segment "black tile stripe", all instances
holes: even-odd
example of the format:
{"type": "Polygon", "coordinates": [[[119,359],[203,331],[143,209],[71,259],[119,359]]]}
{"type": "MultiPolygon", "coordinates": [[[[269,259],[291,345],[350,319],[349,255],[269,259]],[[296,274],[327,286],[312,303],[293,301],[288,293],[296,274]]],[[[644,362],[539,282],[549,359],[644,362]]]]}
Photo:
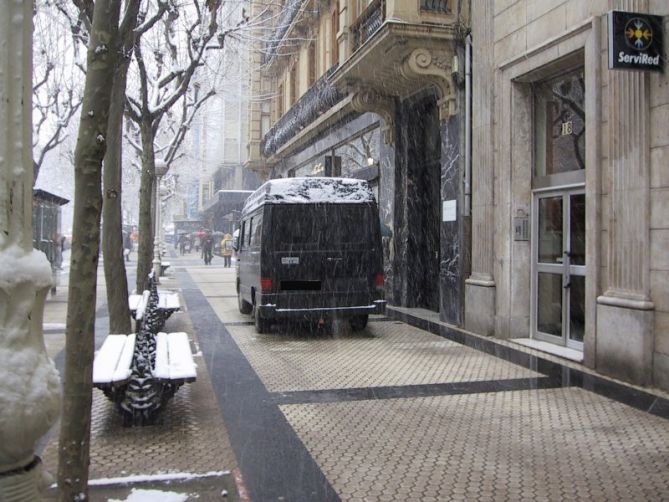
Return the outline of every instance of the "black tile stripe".
{"type": "Polygon", "coordinates": [[[501,380],[479,381],[430,384],[356,388],[278,392],[271,394],[272,401],[279,405],[345,402],[350,401],[424,397],[511,391],[524,390],[557,388],[562,386],[561,382],[553,378],[542,377],[540,378],[525,378],[501,380]]]}
{"type": "Polygon", "coordinates": [[[567,367],[555,362],[544,359],[498,343],[493,339],[484,339],[442,324],[423,319],[405,312],[401,312],[387,307],[386,316],[404,322],[410,325],[468,347],[493,355],[507,361],[546,375],[552,380],[560,379],[563,386],[576,386],[665,419],[669,420],[669,400],[653,394],[595,375],[567,367]]]}
{"type": "Polygon", "coordinates": [[[298,501],[306,500],[325,501],[339,501],[338,496],[306,448],[274,402],[259,378],[214,311],[185,270],[177,270],[177,274],[184,296],[189,308],[192,321],[229,434],[230,439],[252,500],[257,501],[275,500],[298,501]]]}

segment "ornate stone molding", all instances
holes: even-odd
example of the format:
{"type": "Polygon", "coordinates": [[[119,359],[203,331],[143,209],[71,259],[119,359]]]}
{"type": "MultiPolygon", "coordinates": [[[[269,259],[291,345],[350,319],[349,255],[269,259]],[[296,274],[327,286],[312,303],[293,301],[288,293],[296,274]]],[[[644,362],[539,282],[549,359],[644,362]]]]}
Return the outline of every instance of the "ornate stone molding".
{"type": "Polygon", "coordinates": [[[385,124],[382,129],[385,144],[393,144],[395,140],[395,102],[394,98],[383,94],[371,87],[358,84],[354,84],[349,88],[349,93],[352,97],[351,105],[354,110],[360,112],[372,112],[380,115],[383,119],[385,124]]]}
{"type": "Polygon", "coordinates": [[[407,80],[423,79],[428,79],[438,88],[440,96],[438,101],[440,120],[446,120],[457,112],[457,105],[455,88],[452,76],[452,65],[451,61],[452,55],[450,51],[437,51],[424,48],[418,48],[413,51],[403,62],[400,68],[400,72],[407,80]]]}

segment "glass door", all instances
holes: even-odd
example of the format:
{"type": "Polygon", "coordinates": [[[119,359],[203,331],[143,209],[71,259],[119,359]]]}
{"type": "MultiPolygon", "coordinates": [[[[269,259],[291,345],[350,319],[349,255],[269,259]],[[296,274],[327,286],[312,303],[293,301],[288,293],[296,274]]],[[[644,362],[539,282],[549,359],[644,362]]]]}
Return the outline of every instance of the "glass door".
{"type": "Polygon", "coordinates": [[[585,250],[585,192],[581,189],[554,191],[536,194],[534,208],[534,230],[533,234],[536,238],[533,245],[533,335],[538,339],[582,350],[585,320],[585,275],[586,271],[585,250]]]}

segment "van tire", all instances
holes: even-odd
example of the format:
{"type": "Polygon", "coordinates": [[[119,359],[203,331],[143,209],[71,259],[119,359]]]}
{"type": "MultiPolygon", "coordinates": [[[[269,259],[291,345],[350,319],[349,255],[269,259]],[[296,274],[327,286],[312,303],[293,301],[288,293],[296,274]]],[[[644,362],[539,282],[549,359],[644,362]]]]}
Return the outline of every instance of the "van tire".
{"type": "Polygon", "coordinates": [[[261,317],[258,308],[253,308],[253,315],[254,319],[255,329],[258,334],[264,334],[269,332],[271,324],[270,320],[261,317]]]}
{"type": "Polygon", "coordinates": [[[350,322],[351,329],[354,331],[359,331],[364,330],[367,325],[368,321],[368,314],[356,315],[358,316],[351,317],[350,322]]]}
{"type": "Polygon", "coordinates": [[[253,305],[247,302],[243,299],[240,291],[237,292],[238,302],[238,306],[240,313],[245,314],[251,314],[253,310],[253,305]]]}

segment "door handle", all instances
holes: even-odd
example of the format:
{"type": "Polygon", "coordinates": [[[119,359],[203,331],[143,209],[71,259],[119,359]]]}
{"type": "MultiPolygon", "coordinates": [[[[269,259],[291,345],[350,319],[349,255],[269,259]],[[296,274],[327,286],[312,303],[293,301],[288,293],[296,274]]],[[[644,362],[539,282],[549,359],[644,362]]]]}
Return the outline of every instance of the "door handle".
{"type": "Polygon", "coordinates": [[[563,289],[567,289],[570,288],[570,282],[569,282],[563,286],[563,289]]]}

